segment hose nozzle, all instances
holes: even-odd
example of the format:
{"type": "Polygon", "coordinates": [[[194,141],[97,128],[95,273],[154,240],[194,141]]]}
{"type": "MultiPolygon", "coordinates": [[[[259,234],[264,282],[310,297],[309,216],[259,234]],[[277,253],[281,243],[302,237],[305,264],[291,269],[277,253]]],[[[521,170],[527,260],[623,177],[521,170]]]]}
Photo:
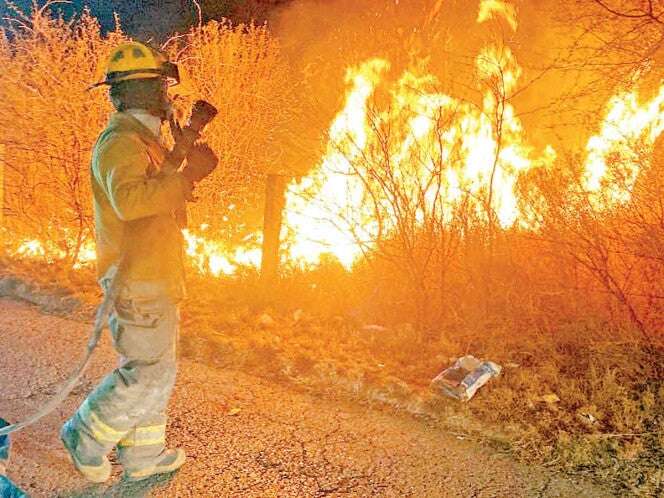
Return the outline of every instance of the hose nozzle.
{"type": "Polygon", "coordinates": [[[202,100],[197,100],[193,107],[189,126],[195,131],[200,133],[201,130],[215,118],[218,113],[217,108],[209,102],[202,100]]]}

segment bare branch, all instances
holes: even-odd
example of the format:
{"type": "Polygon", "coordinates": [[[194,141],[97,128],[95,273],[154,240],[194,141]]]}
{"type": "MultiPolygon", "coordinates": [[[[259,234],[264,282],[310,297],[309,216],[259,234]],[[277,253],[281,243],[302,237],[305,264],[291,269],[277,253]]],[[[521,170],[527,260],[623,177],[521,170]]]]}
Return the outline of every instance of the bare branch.
{"type": "Polygon", "coordinates": [[[664,24],[660,18],[662,14],[656,15],[654,14],[652,1],[647,2],[649,3],[648,10],[644,11],[637,9],[633,9],[626,11],[620,11],[610,6],[603,0],[594,0],[592,1],[608,12],[618,17],[632,19],[648,19],[659,24],[664,24]]]}

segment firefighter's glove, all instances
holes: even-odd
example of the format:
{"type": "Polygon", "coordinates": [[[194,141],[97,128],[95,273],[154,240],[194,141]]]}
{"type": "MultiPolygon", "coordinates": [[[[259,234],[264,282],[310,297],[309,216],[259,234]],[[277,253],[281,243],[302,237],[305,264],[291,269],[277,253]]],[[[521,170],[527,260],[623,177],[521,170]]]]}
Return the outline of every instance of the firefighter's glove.
{"type": "Polygon", "coordinates": [[[189,149],[200,137],[200,130],[196,130],[190,126],[186,126],[182,127],[175,119],[171,119],[170,123],[170,127],[174,142],[174,149],[181,149],[185,151],[189,149]]]}
{"type": "Polygon", "coordinates": [[[171,120],[171,130],[174,140],[174,147],[167,156],[165,163],[162,169],[167,172],[176,171],[181,165],[186,156],[194,144],[200,137],[199,132],[190,127],[181,128],[175,120],[171,120]]]}
{"type": "Polygon", "coordinates": [[[212,173],[217,166],[218,162],[218,158],[208,145],[204,144],[195,144],[190,150],[187,156],[187,163],[182,172],[186,179],[194,185],[212,173]]]}

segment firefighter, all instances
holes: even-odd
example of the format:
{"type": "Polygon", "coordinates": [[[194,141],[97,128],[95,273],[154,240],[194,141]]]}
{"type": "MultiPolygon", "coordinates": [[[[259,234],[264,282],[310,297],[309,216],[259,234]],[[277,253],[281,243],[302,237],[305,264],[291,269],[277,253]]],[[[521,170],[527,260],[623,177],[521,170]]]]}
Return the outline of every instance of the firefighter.
{"type": "Polygon", "coordinates": [[[115,447],[127,481],[141,480],[157,474],[173,472],[184,464],[186,456],[182,449],[167,449],[165,445],[166,409],[176,377],[176,346],[179,322],[178,303],[183,298],[183,241],[178,213],[182,213],[195,185],[215,169],[218,159],[206,145],[197,143],[188,150],[185,167],[181,171],[163,168],[170,152],[162,145],[160,133],[162,125],[171,116],[171,103],[168,91],[169,85],[179,81],[177,67],[159,53],[140,43],[132,42],[117,47],[110,56],[102,84],[109,86],[109,97],[116,111],[94,146],[91,165],[91,177],[94,209],[99,284],[107,292],[122,268],[122,286],[109,320],[114,347],[121,357],[119,367],[105,377],[62,428],[61,439],[75,467],[91,482],[105,482],[110,476],[111,468],[107,455],[115,447]]]}

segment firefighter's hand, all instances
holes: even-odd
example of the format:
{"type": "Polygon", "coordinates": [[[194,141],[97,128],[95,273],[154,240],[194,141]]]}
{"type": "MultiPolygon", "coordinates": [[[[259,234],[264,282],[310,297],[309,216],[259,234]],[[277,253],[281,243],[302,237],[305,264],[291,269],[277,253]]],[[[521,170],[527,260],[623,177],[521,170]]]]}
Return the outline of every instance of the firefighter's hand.
{"type": "Polygon", "coordinates": [[[196,184],[212,173],[217,166],[218,162],[218,158],[208,145],[204,144],[195,144],[191,149],[187,155],[187,164],[182,173],[191,183],[196,184]]]}
{"type": "Polygon", "coordinates": [[[174,141],[174,148],[179,148],[188,149],[194,142],[200,138],[200,133],[189,126],[182,127],[173,119],[170,124],[172,134],[174,141]]]}

